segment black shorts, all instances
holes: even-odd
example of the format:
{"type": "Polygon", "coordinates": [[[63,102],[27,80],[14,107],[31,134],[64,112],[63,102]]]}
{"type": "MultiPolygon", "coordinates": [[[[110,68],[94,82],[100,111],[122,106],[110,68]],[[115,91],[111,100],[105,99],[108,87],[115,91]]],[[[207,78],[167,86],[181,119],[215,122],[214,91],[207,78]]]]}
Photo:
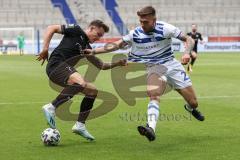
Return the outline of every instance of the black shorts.
{"type": "Polygon", "coordinates": [[[67,86],[67,82],[70,76],[71,75],[76,72],[77,72],[75,68],[67,63],[58,58],[52,56],[48,63],[46,69],[47,74],[50,80],[54,83],[63,87],[65,87],[67,86]]]}

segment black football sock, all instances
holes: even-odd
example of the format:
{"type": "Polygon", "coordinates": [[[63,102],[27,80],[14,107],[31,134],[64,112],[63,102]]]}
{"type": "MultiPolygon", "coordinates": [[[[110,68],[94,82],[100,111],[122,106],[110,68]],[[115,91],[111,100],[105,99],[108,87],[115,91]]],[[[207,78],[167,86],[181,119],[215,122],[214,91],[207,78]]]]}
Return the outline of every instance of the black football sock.
{"type": "Polygon", "coordinates": [[[71,99],[72,97],[80,92],[84,89],[81,85],[77,84],[73,84],[73,85],[65,87],[62,91],[56,98],[56,99],[52,101],[52,105],[56,108],[60,106],[62,104],[71,99]]]}
{"type": "Polygon", "coordinates": [[[78,118],[78,122],[85,123],[86,120],[93,106],[93,104],[95,100],[96,97],[92,96],[85,96],[82,101],[81,103],[80,110],[78,118]]]}
{"type": "Polygon", "coordinates": [[[193,66],[195,62],[196,58],[192,58],[191,61],[191,65],[193,66]]]}

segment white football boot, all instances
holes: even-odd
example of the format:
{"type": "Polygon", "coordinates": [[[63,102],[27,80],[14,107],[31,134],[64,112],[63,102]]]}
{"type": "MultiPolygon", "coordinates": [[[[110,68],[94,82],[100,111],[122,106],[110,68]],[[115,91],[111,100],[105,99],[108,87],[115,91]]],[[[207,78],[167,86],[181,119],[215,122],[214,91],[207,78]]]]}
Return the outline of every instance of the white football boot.
{"type": "Polygon", "coordinates": [[[48,124],[50,127],[51,128],[56,129],[55,116],[55,107],[50,103],[45,105],[42,107],[43,112],[48,124]]]}
{"type": "Polygon", "coordinates": [[[83,137],[90,141],[96,140],[95,139],[87,130],[85,124],[80,122],[76,122],[74,126],[72,128],[72,132],[82,136],[83,137]]]}

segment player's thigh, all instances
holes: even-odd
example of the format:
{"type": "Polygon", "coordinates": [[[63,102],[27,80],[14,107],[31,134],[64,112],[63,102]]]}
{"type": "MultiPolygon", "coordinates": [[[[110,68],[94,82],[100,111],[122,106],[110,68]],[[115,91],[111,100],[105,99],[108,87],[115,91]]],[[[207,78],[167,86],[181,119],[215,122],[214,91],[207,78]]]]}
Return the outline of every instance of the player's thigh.
{"type": "Polygon", "coordinates": [[[188,104],[189,104],[193,107],[197,107],[198,105],[197,98],[194,90],[192,86],[188,86],[188,87],[181,89],[176,89],[177,92],[181,95],[182,95],[182,96],[188,104]]]}
{"type": "Polygon", "coordinates": [[[87,83],[84,79],[78,72],[75,72],[71,74],[68,79],[67,82],[68,85],[71,85],[76,83],[84,87],[85,87],[87,83]]]}
{"type": "Polygon", "coordinates": [[[153,73],[149,75],[147,79],[147,92],[149,96],[161,96],[164,92],[166,88],[167,82],[166,84],[166,80],[164,80],[164,79],[160,77],[160,75],[153,73]]]}
{"type": "Polygon", "coordinates": [[[171,85],[173,89],[181,89],[186,88],[193,85],[192,84],[192,83],[190,78],[186,72],[184,68],[180,63],[181,62],[175,61],[176,62],[169,67],[170,69],[168,73],[166,75],[168,84],[170,84],[171,85]]]}
{"type": "Polygon", "coordinates": [[[50,80],[54,83],[63,87],[65,87],[72,84],[77,83],[76,77],[80,77],[76,75],[77,72],[74,67],[70,66],[66,63],[64,62],[60,62],[56,60],[50,60],[50,61],[47,66],[46,70],[50,80]],[[74,76],[71,77],[71,75],[75,75],[74,76]]]}

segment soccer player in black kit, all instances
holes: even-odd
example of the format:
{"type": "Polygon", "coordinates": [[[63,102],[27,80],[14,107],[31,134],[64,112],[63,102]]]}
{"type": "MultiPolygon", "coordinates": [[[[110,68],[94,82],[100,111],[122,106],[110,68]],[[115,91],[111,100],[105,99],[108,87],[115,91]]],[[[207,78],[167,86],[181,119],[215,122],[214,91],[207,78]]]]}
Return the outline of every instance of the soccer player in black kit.
{"type": "Polygon", "coordinates": [[[192,24],[192,31],[186,34],[191,37],[192,37],[193,40],[194,38],[195,43],[194,47],[191,53],[191,60],[189,65],[188,63],[187,71],[191,73],[192,72],[192,68],[197,58],[197,54],[198,50],[197,49],[198,41],[200,40],[201,45],[203,42],[202,36],[201,33],[197,32],[197,26],[196,24],[192,24]]]}
{"type": "Polygon", "coordinates": [[[96,97],[98,92],[94,85],[88,82],[78,73],[74,67],[80,59],[86,58],[90,62],[98,68],[103,70],[112,68],[118,66],[122,66],[126,65],[126,60],[120,60],[114,63],[104,63],[98,58],[93,55],[85,55],[83,49],[91,49],[90,43],[92,43],[100,39],[105,33],[109,31],[109,27],[100,20],[93,20],[86,29],[87,30],[82,30],[79,25],[54,25],[48,26],[46,31],[44,35],[44,40],[43,49],[36,60],[42,61],[42,65],[47,58],[48,62],[46,69],[47,74],[50,80],[56,84],[64,87],[60,94],[50,103],[43,106],[43,111],[48,123],[51,128],[56,128],[55,121],[55,111],[60,105],[69,100],[75,95],[81,92],[85,95],[81,103],[79,115],[77,121],[73,127],[72,131],[82,136],[88,140],[92,140],[96,139],[86,130],[85,122],[93,106],[96,97]],[[54,33],[59,33],[64,35],[60,43],[54,50],[48,59],[48,54],[49,44],[51,40],[54,33]]]}

